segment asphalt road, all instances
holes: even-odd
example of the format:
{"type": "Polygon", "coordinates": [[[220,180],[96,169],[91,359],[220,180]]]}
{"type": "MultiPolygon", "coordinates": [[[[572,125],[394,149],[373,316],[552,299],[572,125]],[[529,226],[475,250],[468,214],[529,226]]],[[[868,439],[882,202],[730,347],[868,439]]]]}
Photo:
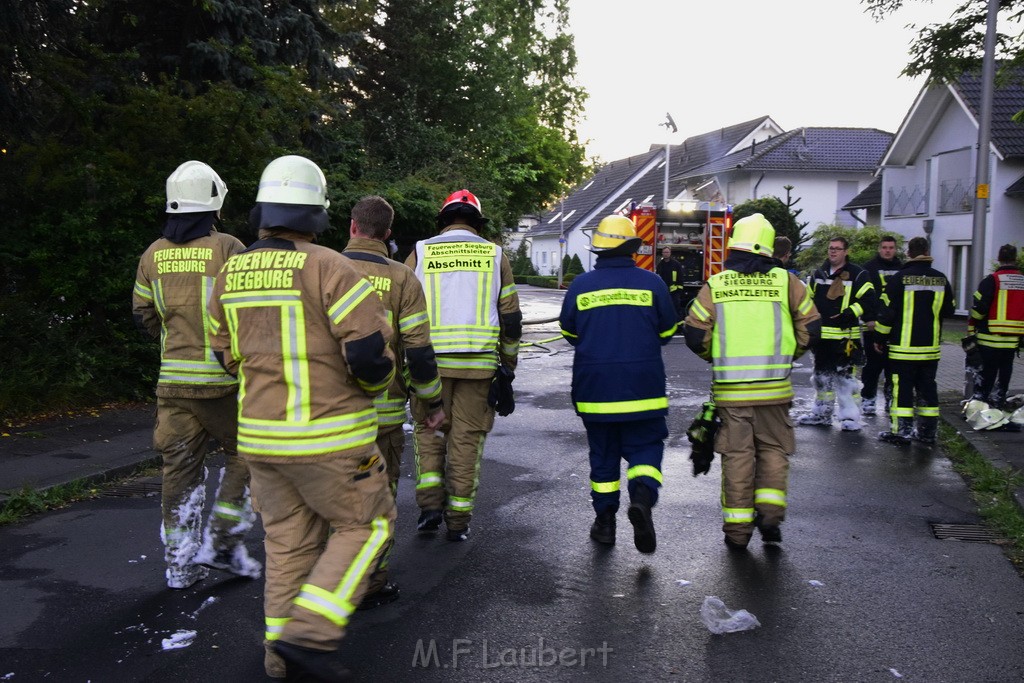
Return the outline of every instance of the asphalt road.
{"type": "MultiPolygon", "coordinates": [[[[403,587],[399,602],[355,616],[341,654],[361,681],[671,680],[700,682],[841,681],[999,682],[1024,680],[1024,596],[1020,578],[996,544],[936,540],[931,523],[979,523],[965,485],[940,452],[881,444],[874,438],[883,421],[857,434],[807,427],[798,428],[798,451],[792,461],[789,513],[781,551],[769,552],[754,542],[746,555],[731,554],[722,543],[717,459],[709,476],[695,479],[690,475],[685,429],[708,390],[710,371],[676,338],[667,348],[671,411],[664,469],[666,483],[655,513],[659,550],[649,557],[635,551],[624,510],[620,512],[618,545],[610,549],[595,546],[587,536],[591,518],[585,433],[568,400],[572,353],[563,341],[525,348],[516,381],[517,410],[497,423],[487,443],[471,540],[461,544],[416,535],[410,444],[399,492],[400,517],[392,577],[403,587]],[[699,619],[701,602],[711,595],[755,615],[762,626],[743,633],[713,635],[699,619]]],[[[164,588],[158,496],[144,494],[157,483],[142,481],[124,497],[102,497],[0,529],[0,587],[5,625],[0,631],[0,681],[262,681],[262,583],[216,575],[183,592],[164,588]],[[165,650],[162,640],[192,630],[196,636],[186,648],[165,650]]],[[[558,292],[531,292],[527,319],[542,319],[557,310],[558,292]]],[[[808,366],[796,368],[801,405],[810,399],[808,366]]],[[[528,339],[546,339],[558,334],[555,324],[529,326],[528,339]]],[[[262,561],[259,533],[249,543],[262,561]]]]}

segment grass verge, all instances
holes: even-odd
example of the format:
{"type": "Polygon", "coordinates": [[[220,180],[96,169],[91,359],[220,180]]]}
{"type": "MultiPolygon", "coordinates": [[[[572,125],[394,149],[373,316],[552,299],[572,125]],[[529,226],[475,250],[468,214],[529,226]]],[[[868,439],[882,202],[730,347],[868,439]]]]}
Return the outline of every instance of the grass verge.
{"type": "Polygon", "coordinates": [[[0,504],[0,526],[6,525],[45,511],[59,509],[77,501],[94,498],[106,489],[132,479],[142,476],[159,475],[159,468],[146,466],[126,476],[101,482],[89,481],[78,481],[52,487],[42,490],[38,490],[27,487],[12,493],[6,501],[0,504]]]}
{"type": "Polygon", "coordinates": [[[954,429],[946,424],[940,424],[940,444],[952,462],[955,470],[965,478],[981,515],[992,529],[1006,539],[1004,549],[1011,561],[1020,573],[1024,576],[1024,514],[1013,497],[1012,493],[1024,483],[1024,473],[1013,468],[1000,469],[980,454],[954,429]]]}

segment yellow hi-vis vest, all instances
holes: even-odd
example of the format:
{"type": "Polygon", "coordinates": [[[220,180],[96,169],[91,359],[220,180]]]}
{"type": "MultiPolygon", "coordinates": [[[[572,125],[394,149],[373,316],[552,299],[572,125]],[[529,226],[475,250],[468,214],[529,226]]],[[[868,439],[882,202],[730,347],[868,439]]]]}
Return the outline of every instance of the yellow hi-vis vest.
{"type": "MultiPolygon", "coordinates": [[[[500,265],[502,252],[499,246],[466,230],[452,230],[416,244],[416,275],[423,284],[429,318],[432,344],[437,355],[468,354],[457,366],[469,369],[493,369],[497,367],[497,350],[500,326],[498,303],[501,285],[500,265]]],[[[455,367],[450,363],[445,363],[439,358],[439,366],[455,367]]]]}
{"type": "Polygon", "coordinates": [[[794,396],[790,377],[796,344],[789,302],[789,272],[777,267],[766,273],[745,274],[727,270],[711,277],[708,282],[715,309],[715,322],[712,335],[713,385],[714,400],[720,405],[739,404],[751,405],[761,401],[776,401],[794,396]]]}

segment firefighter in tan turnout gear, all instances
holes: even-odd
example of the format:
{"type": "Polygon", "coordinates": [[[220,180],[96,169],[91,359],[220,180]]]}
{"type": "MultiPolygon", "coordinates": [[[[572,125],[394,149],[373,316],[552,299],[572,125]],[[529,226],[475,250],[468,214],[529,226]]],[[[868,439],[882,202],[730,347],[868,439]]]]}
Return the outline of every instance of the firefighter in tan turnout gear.
{"type": "Polygon", "coordinates": [[[376,443],[377,417],[372,400],[392,382],[395,362],[387,345],[392,334],[383,307],[371,284],[338,252],[315,244],[316,236],[328,228],[326,185],[323,173],[313,162],[301,156],[285,156],[272,161],[262,174],[250,223],[259,229],[259,239],[245,251],[232,257],[219,273],[209,308],[213,345],[226,367],[240,378],[238,450],[251,467],[254,506],[263,519],[267,560],[264,607],[267,675],[319,681],[345,680],[349,675],[334,655],[349,619],[366,592],[369,578],[390,549],[396,513],[385,464],[376,443]]]}
{"type": "Polygon", "coordinates": [[[432,338],[442,382],[442,397],[446,418],[439,430],[430,429],[423,423],[431,405],[415,397],[411,403],[415,424],[414,439],[416,453],[417,503],[421,510],[417,527],[420,532],[436,531],[444,517],[448,541],[466,541],[474,506],[485,439],[493,426],[495,411],[488,401],[491,383],[500,363],[510,370],[515,370],[523,320],[511,268],[502,248],[479,235],[486,224],[479,201],[469,190],[460,190],[447,197],[436,219],[441,234],[418,243],[407,261],[424,286],[432,338]]]}
{"type": "Polygon", "coordinates": [[[133,314],[138,325],[161,343],[161,365],[156,391],[158,405],[153,447],[162,454],[162,538],[165,546],[166,578],[169,588],[187,588],[207,575],[207,565],[252,578],[260,577],[261,565],[250,558],[242,539],[254,520],[249,499],[249,472],[236,453],[237,409],[237,379],[226,373],[212,353],[205,321],[207,304],[217,272],[230,256],[245,248],[239,240],[215,229],[228,188],[212,167],[198,161],[186,161],[166,179],[166,220],[162,235],[141,255],[133,293],[133,314]],[[211,436],[224,448],[225,462],[210,519],[200,540],[201,517],[205,501],[206,457],[211,436]]]}
{"type": "MultiPolygon", "coordinates": [[[[406,418],[406,406],[410,392],[428,405],[429,413],[425,420],[425,429],[436,430],[444,420],[445,415],[441,405],[441,384],[433,348],[430,342],[430,328],[422,286],[412,270],[403,264],[390,259],[387,243],[394,214],[393,208],[383,197],[367,196],[357,202],[351,211],[350,238],[342,254],[351,260],[352,265],[370,281],[383,303],[392,328],[391,348],[395,356],[396,370],[394,379],[386,391],[374,400],[378,416],[377,444],[385,458],[392,494],[396,496],[405,441],[404,425],[406,418]]],[[[386,563],[371,579],[368,594],[359,605],[359,609],[369,609],[397,599],[399,592],[397,585],[387,582],[386,563]]]]}
{"type": "Polygon", "coordinates": [[[790,377],[793,359],[799,357],[816,341],[820,328],[819,315],[806,288],[796,276],[779,267],[771,257],[776,232],[762,214],[754,214],[736,222],[728,244],[729,251],[723,272],[712,276],[698,294],[685,321],[684,335],[689,348],[713,364],[713,396],[721,422],[714,449],[722,454],[722,501],[725,543],[730,549],[745,550],[756,525],[765,543],[779,543],[787,501],[788,457],[795,449],[793,425],[788,412],[794,396],[790,377]]]}

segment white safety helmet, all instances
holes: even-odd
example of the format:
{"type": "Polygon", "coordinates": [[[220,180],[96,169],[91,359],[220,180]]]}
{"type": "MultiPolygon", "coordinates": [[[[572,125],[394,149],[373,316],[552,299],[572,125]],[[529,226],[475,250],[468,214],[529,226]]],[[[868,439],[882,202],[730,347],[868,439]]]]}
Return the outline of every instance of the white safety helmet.
{"type": "Polygon", "coordinates": [[[1018,425],[1024,426],[1024,406],[1015,410],[1010,416],[1009,422],[1018,425]]]}
{"type": "Polygon", "coordinates": [[[199,161],[192,160],[182,163],[166,180],[166,212],[172,214],[196,213],[221,210],[228,190],[227,186],[217,173],[207,164],[199,161]]]}
{"type": "Polygon", "coordinates": [[[1008,423],[1010,419],[1010,414],[995,408],[987,408],[976,413],[972,419],[968,421],[974,431],[991,430],[1001,427],[1008,423]]]}
{"type": "Polygon", "coordinates": [[[965,403],[963,410],[964,417],[967,421],[971,421],[981,411],[989,408],[988,404],[982,401],[975,399],[971,399],[965,403]]]}
{"type": "Polygon", "coordinates": [[[326,196],[326,180],[323,172],[315,163],[304,157],[296,155],[288,155],[276,159],[269,163],[261,175],[256,202],[313,206],[328,208],[330,203],[326,196]]]}

